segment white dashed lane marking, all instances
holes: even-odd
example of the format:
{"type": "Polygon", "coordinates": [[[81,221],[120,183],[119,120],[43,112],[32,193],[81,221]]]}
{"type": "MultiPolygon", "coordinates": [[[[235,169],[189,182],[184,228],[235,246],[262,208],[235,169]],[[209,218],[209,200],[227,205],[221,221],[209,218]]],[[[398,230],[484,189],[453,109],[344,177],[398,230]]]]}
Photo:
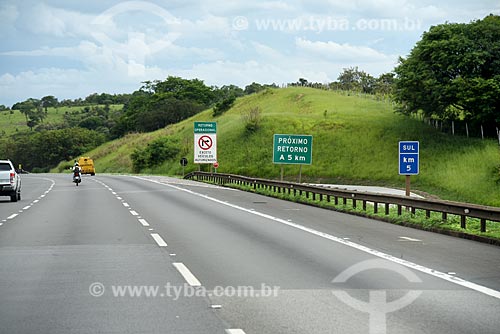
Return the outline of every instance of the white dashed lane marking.
{"type": "Polygon", "coordinates": [[[160,247],[166,247],[167,245],[167,244],[160,235],[156,233],[152,233],[151,235],[152,237],[160,247]]]}
{"type": "Polygon", "coordinates": [[[175,262],[177,263],[173,263],[173,265],[179,272],[190,286],[201,286],[201,283],[193,274],[184,264],[180,262],[175,262]]]}
{"type": "Polygon", "coordinates": [[[241,329],[226,329],[226,333],[229,334],[245,334],[245,332],[241,329]]]}
{"type": "Polygon", "coordinates": [[[146,227],[149,226],[150,226],[148,222],[144,219],[138,219],[138,220],[142,225],[146,227]]]}

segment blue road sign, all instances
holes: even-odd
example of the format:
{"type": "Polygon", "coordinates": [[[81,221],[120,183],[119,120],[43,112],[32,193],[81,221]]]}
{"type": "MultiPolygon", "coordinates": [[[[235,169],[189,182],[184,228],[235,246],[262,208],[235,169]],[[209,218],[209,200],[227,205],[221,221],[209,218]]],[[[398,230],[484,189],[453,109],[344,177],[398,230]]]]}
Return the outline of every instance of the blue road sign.
{"type": "Polygon", "coordinates": [[[399,144],[399,175],[419,175],[419,141],[400,141],[399,144]]]}

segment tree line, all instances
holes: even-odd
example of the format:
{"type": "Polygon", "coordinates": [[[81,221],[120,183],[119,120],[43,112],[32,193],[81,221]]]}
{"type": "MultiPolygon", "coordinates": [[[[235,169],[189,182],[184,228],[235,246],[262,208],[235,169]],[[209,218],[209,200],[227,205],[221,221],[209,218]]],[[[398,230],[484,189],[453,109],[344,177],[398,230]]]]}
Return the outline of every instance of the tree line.
{"type": "Polygon", "coordinates": [[[214,115],[220,115],[231,107],[237,97],[258,92],[265,89],[278,86],[253,83],[243,88],[233,85],[219,87],[206,85],[201,79],[184,79],[179,77],[169,76],[165,80],[145,81],[138,90],[130,94],[91,94],[84,99],[66,100],[59,101],[55,96],[46,96],[39,99],[31,98],[14,104],[11,108],[5,107],[0,111],[19,112],[23,114],[30,131],[18,131],[10,136],[0,138],[0,152],[15,162],[21,162],[26,170],[47,171],[61,161],[75,158],[81,154],[98,146],[106,141],[121,137],[131,132],[147,132],[156,130],[183,120],[213,106],[214,115]],[[64,107],[74,107],[65,111],[60,122],[46,122],[49,108],[61,108],[64,107]]]}

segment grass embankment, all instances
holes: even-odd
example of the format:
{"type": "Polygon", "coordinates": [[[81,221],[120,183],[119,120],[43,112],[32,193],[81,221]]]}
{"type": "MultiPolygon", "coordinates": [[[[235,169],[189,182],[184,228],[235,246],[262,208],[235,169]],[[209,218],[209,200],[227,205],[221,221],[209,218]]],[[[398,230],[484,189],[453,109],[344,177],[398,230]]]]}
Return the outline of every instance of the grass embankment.
{"type": "MultiPolygon", "coordinates": [[[[275,179],[280,176],[280,166],[272,164],[273,133],[308,134],[314,136],[312,165],[302,167],[303,182],[376,185],[404,188],[404,177],[398,175],[398,140],[420,140],[420,175],[412,177],[412,190],[417,190],[446,199],[496,206],[500,206],[500,154],[496,140],[485,140],[448,135],[440,132],[419,120],[394,113],[391,104],[369,98],[307,88],[288,88],[270,90],[238,99],[233,108],[221,116],[214,118],[211,110],[207,110],[183,122],[155,132],[144,134],[132,134],[119,140],[107,143],[88,154],[95,159],[98,172],[132,172],[131,154],[134,148],[146,145],[150,140],[167,135],[177,138],[182,151],[177,157],[154,168],[143,170],[144,173],[179,175],[183,172],[178,160],[184,156],[191,162],[193,154],[193,121],[218,121],[217,143],[219,172],[254,176],[275,179]],[[257,106],[261,112],[260,128],[251,133],[245,129],[244,115],[257,106]]],[[[299,166],[285,165],[285,179],[296,181],[299,170],[299,166]]],[[[186,168],[186,172],[199,168],[190,163],[186,168]]]]}

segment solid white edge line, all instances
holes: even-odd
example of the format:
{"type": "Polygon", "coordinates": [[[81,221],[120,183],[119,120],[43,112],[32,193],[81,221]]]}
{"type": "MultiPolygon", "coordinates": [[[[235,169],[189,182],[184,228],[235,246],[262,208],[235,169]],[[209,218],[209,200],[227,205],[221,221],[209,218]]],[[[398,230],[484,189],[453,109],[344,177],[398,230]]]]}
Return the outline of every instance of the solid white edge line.
{"type": "Polygon", "coordinates": [[[224,205],[252,214],[278,222],[326,239],[342,244],[367,253],[424,273],[444,280],[473,290],[495,298],[500,299],[500,292],[495,290],[436,270],[411,262],[393,256],[341,238],[295,223],[252,210],[251,210],[204,195],[193,191],[157,181],[137,176],[132,177],[173,188],[224,205]]]}
{"type": "Polygon", "coordinates": [[[152,237],[160,247],[166,247],[167,245],[167,244],[160,235],[156,233],[152,233],[151,235],[152,237]]]}
{"type": "Polygon", "coordinates": [[[138,219],[138,220],[142,225],[146,227],[149,226],[150,226],[148,222],[144,219],[138,219]]]}
{"type": "Polygon", "coordinates": [[[173,265],[179,272],[190,286],[201,286],[201,283],[192,273],[183,263],[179,262],[174,262],[173,265]]]}
{"type": "Polygon", "coordinates": [[[241,329],[226,329],[226,333],[229,334],[245,334],[245,332],[241,329]]]}
{"type": "Polygon", "coordinates": [[[16,213],[17,214],[13,214],[6,218],[8,219],[12,219],[16,217],[17,216],[19,215],[16,213]]]}

